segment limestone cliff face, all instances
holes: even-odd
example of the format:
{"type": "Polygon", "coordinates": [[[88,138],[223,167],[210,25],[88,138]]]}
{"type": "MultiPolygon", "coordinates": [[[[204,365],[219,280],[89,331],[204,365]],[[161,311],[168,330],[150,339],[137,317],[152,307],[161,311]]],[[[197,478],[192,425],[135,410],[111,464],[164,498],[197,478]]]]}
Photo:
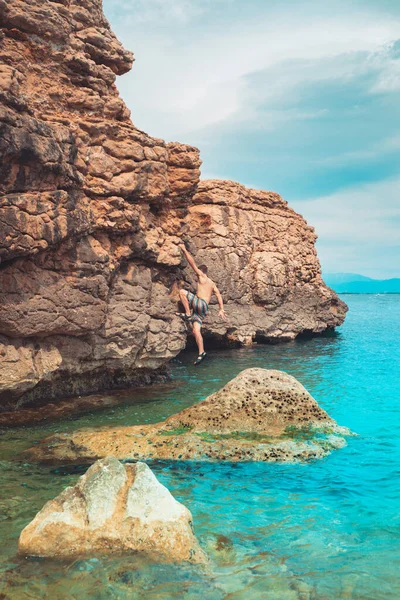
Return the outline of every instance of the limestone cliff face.
{"type": "Polygon", "coordinates": [[[276,194],[250,190],[229,181],[199,182],[201,160],[197,148],[150,137],[132,124],[128,110],[118,94],[114,79],[131,68],[133,57],[116,39],[103,14],[100,0],[0,0],[0,406],[9,407],[41,399],[92,391],[148,379],[186,345],[186,329],[175,316],[178,285],[191,282],[176,244],[190,238],[192,250],[200,261],[207,263],[227,302],[229,324],[219,324],[212,310],[205,331],[222,341],[246,343],[253,339],[293,338],[304,330],[319,332],[342,323],[346,307],[321,280],[313,230],[276,194]]]}

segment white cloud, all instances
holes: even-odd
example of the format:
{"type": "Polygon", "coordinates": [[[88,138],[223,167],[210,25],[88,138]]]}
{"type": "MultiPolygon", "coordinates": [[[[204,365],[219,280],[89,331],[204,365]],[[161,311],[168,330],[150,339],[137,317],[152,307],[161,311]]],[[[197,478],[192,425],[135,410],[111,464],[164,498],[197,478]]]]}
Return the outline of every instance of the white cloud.
{"type": "Polygon", "coordinates": [[[319,252],[325,271],[351,271],[384,276],[383,263],[387,275],[399,273],[399,200],[400,178],[365,184],[361,178],[370,178],[375,168],[376,177],[388,177],[394,168],[394,155],[400,147],[395,96],[400,88],[400,43],[393,42],[400,37],[400,12],[384,10],[379,2],[361,0],[351,3],[340,0],[325,3],[314,0],[272,2],[250,0],[104,0],[104,6],[116,34],[137,57],[132,72],[117,80],[117,84],[132,113],[134,124],[157,137],[197,144],[203,152],[203,177],[227,177],[255,183],[260,187],[286,192],[287,200],[314,225],[319,236],[319,252]],[[293,197],[301,198],[322,188],[330,191],[356,178],[358,186],[339,189],[306,202],[292,202],[293,197]]]}
{"type": "Polygon", "coordinates": [[[373,94],[378,94],[395,92],[400,90],[400,58],[398,50],[398,39],[396,42],[387,44],[382,50],[382,51],[371,56],[370,61],[371,64],[378,72],[377,78],[370,91],[373,94]]]}
{"type": "MultiPolygon", "coordinates": [[[[250,6],[245,18],[235,18],[228,10],[224,30],[211,25],[215,7],[224,4],[221,0],[215,4],[181,0],[166,3],[161,0],[135,0],[128,14],[112,25],[127,46],[134,50],[137,59],[132,72],[119,81],[119,86],[138,126],[154,134],[168,139],[183,138],[191,133],[224,121],[257,121],[259,105],[269,104],[272,112],[264,115],[266,129],[273,123],[279,109],[279,101],[295,94],[298,86],[340,77],[350,78],[364,69],[380,69],[381,73],[376,82],[376,90],[395,85],[383,71],[389,68],[390,57],[385,55],[381,62],[368,60],[369,55],[375,55],[380,47],[398,37],[399,22],[385,15],[349,8],[341,14],[321,12],[317,3],[305,10],[302,4],[272,8],[256,11],[250,6]],[[199,16],[206,13],[208,27],[198,27],[199,16]],[[256,84],[250,78],[258,73],[261,74],[256,84]]],[[[224,2],[228,7],[237,3],[224,2]]]]}
{"type": "Polygon", "coordinates": [[[175,0],[172,2],[169,0],[112,0],[113,3],[105,1],[106,9],[109,8],[110,14],[123,15],[123,19],[131,22],[134,26],[151,25],[158,22],[163,24],[170,23],[178,23],[182,25],[187,24],[202,13],[203,9],[200,2],[196,2],[192,0],[175,0]]]}
{"type": "Polygon", "coordinates": [[[379,75],[376,82],[371,89],[371,93],[380,93],[395,92],[400,90],[400,60],[391,60],[383,67],[382,71],[379,75]]]}
{"type": "Polygon", "coordinates": [[[332,194],[305,201],[298,201],[294,204],[294,208],[305,216],[317,230],[318,235],[326,240],[341,241],[348,243],[361,243],[365,242],[395,246],[400,244],[399,226],[400,222],[400,177],[386,180],[354,186],[339,190],[332,194]]]}
{"type": "Polygon", "coordinates": [[[334,156],[323,158],[314,162],[316,164],[334,167],[341,167],[350,164],[358,163],[366,161],[373,161],[386,155],[400,150],[400,134],[395,134],[372,144],[366,149],[356,151],[342,152],[334,156]]]}
{"type": "Polygon", "coordinates": [[[318,249],[323,268],[326,272],[345,271],[384,276],[399,273],[398,260],[398,251],[400,244],[400,177],[349,187],[329,195],[294,203],[293,208],[300,213],[314,226],[319,237],[318,249]]]}

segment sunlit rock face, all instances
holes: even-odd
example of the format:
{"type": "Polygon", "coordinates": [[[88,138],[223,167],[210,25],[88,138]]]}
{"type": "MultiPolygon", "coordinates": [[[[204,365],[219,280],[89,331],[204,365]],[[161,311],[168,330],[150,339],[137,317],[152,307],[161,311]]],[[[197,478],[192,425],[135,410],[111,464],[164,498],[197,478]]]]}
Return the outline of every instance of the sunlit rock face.
{"type": "Polygon", "coordinates": [[[281,371],[252,368],[243,371],[221,389],[202,401],[170,417],[165,421],[150,425],[79,430],[75,432],[50,436],[26,452],[27,459],[33,461],[59,463],[91,461],[107,455],[138,460],[151,459],[242,462],[247,461],[286,462],[302,462],[322,458],[334,449],[346,445],[345,436],[352,434],[346,427],[340,427],[319,405],[303,386],[293,376],[281,371]]]}
{"type": "Polygon", "coordinates": [[[200,178],[198,149],[149,137],[130,122],[129,113],[113,82],[132,67],[133,55],[122,47],[110,29],[99,0],[65,2],[0,0],[1,51],[0,84],[0,254],[2,265],[0,276],[0,390],[2,406],[81,392],[151,380],[154,372],[185,347],[185,331],[173,313],[176,306],[169,296],[181,259],[177,245],[180,220],[168,218],[170,212],[188,204],[200,178]]]}
{"type": "Polygon", "coordinates": [[[206,558],[194,534],[191,514],[187,508],[175,500],[167,488],[160,484],[148,466],[142,463],[122,465],[116,458],[109,457],[93,464],[75,486],[66,488],[57,498],[49,501],[22,532],[19,541],[19,553],[23,555],[58,558],[143,552],[155,559],[173,562],[187,561],[192,562],[205,562],[206,558]]]}
{"type": "Polygon", "coordinates": [[[221,326],[212,310],[204,330],[219,343],[248,343],[253,340],[290,339],[305,330],[316,333],[342,323],[346,307],[321,280],[313,230],[276,194],[250,190],[231,182],[199,182],[201,162],[197,148],[153,138],[135,127],[115,85],[116,76],[128,72],[134,57],[118,42],[103,14],[100,0],[0,0],[0,308],[0,405],[4,408],[43,400],[143,382],[163,376],[163,366],[185,346],[187,333],[175,315],[178,286],[190,284],[191,276],[176,245],[183,239],[191,241],[191,249],[198,260],[207,263],[226,301],[229,323],[221,326]]]}
{"type": "Polygon", "coordinates": [[[245,343],[257,341],[291,340],[303,332],[319,333],[343,323],[347,307],[322,280],[320,266],[315,247],[316,235],[313,228],[276,193],[249,189],[232,181],[209,180],[200,182],[186,218],[189,236],[199,264],[206,263],[209,267],[209,274],[223,291],[228,311],[229,323],[220,322],[215,318],[205,322],[206,333],[218,340],[245,343]]]}

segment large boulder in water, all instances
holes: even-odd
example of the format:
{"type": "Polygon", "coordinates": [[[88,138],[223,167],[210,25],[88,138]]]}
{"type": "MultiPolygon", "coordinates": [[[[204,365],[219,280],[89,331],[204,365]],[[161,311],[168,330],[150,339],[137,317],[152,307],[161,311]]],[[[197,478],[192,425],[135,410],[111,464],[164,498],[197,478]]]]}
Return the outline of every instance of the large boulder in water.
{"type": "Polygon", "coordinates": [[[148,466],[142,463],[124,465],[115,458],[107,457],[91,466],[74,487],[69,487],[53,500],[49,501],[26,528],[22,531],[19,542],[19,553],[52,558],[141,551],[161,560],[174,561],[204,562],[205,557],[193,532],[191,513],[185,506],[175,500],[167,488],[161,485],[148,466]]]}
{"type": "Polygon", "coordinates": [[[271,434],[275,433],[280,434],[287,426],[294,425],[324,423],[333,421],[308,392],[293,376],[281,371],[258,368],[251,368],[243,371],[220,390],[211,395],[201,402],[169,418],[166,423],[170,427],[187,427],[199,432],[206,431],[210,433],[228,433],[233,431],[256,432],[271,434]]]}
{"type": "Polygon", "coordinates": [[[346,428],[340,427],[319,405],[303,386],[291,375],[280,371],[252,368],[242,372],[221,389],[204,400],[172,416],[163,422],[151,425],[124,427],[113,427],[81,430],[71,433],[51,436],[26,452],[30,459],[46,462],[78,462],[95,459],[109,454],[120,458],[149,459],[253,461],[302,461],[323,457],[333,449],[346,445],[343,436],[351,433],[346,428]]]}

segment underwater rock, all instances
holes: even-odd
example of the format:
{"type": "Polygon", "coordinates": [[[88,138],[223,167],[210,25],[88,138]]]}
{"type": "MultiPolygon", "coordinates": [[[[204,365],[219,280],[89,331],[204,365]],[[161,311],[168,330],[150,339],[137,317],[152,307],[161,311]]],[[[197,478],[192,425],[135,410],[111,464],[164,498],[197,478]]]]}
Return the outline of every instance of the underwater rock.
{"type": "Polygon", "coordinates": [[[166,421],[151,425],[86,429],[70,433],[50,436],[26,452],[28,459],[43,462],[71,462],[96,459],[106,455],[139,460],[150,459],[252,461],[293,462],[321,458],[334,449],[346,445],[343,436],[352,434],[347,428],[339,426],[318,404],[302,385],[293,377],[285,372],[255,368],[243,371],[221,389],[204,400],[170,417],[166,421]]]}
{"type": "Polygon", "coordinates": [[[174,499],[170,492],[160,483],[147,465],[140,462],[124,465],[112,457],[107,457],[91,466],[74,487],[68,487],[55,499],[49,501],[22,532],[19,541],[19,553],[24,555],[57,558],[87,556],[102,554],[143,552],[155,559],[171,562],[187,561],[197,563],[206,561],[206,557],[201,549],[193,532],[191,513],[186,507],[174,499]]]}

